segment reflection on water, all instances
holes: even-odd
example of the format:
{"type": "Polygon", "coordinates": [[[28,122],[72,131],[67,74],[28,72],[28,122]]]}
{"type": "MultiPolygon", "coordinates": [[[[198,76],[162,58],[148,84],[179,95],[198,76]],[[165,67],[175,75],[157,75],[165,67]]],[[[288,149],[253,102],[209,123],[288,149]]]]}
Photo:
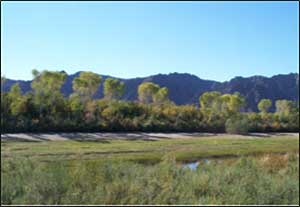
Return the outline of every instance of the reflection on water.
{"type": "Polygon", "coordinates": [[[183,168],[188,168],[192,170],[196,170],[199,164],[199,161],[196,162],[188,163],[187,163],[183,165],[183,168]]]}
{"type": "Polygon", "coordinates": [[[219,164],[223,163],[230,164],[236,161],[238,159],[236,158],[212,158],[208,159],[202,159],[195,161],[182,163],[181,165],[184,169],[185,168],[192,170],[196,170],[199,166],[203,165],[212,164],[219,164]]]}
{"type": "Polygon", "coordinates": [[[193,162],[191,162],[183,164],[183,168],[188,168],[192,170],[196,170],[200,163],[203,164],[209,164],[210,162],[210,160],[206,159],[202,159],[204,160],[193,162]]]}

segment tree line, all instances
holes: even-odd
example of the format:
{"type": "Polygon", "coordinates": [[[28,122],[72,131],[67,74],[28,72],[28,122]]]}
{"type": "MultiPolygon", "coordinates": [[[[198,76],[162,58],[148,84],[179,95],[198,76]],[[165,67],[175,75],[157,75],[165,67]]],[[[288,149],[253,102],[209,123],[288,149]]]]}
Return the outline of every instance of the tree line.
{"type": "MultiPolygon", "coordinates": [[[[107,78],[104,82],[104,99],[92,99],[102,81],[102,77],[92,72],[82,72],[72,82],[73,93],[68,97],[64,97],[60,90],[67,76],[65,72],[42,71],[32,70],[33,80],[31,84],[32,91],[23,94],[18,83],[12,86],[9,92],[1,92],[1,132],[5,133],[12,132],[71,132],[124,131],[178,132],[223,132],[236,133],[259,132],[299,132],[299,105],[292,101],[286,100],[278,100],[274,103],[268,99],[262,99],[258,105],[259,113],[251,112],[241,112],[246,103],[245,98],[237,92],[233,94],[223,94],[215,91],[203,93],[199,98],[200,107],[193,105],[177,105],[168,98],[168,88],[160,86],[151,82],[144,82],[138,86],[138,101],[125,101],[120,99],[125,89],[125,84],[117,79],[107,78]],[[269,110],[273,103],[276,107],[276,111],[270,114],[269,110]]],[[[6,79],[1,77],[1,89],[6,79]]]]}

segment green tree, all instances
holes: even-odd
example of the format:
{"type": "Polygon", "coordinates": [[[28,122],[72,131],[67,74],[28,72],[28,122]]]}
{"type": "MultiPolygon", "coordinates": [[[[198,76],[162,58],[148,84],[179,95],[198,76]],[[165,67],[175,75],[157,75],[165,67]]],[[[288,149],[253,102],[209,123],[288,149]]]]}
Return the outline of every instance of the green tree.
{"type": "Polygon", "coordinates": [[[100,75],[90,72],[81,72],[79,76],[74,79],[72,85],[74,93],[70,95],[69,101],[69,105],[72,112],[72,119],[76,124],[84,129],[88,129],[92,125],[96,123],[98,119],[95,115],[97,111],[97,107],[95,103],[92,99],[94,95],[98,89],[102,79],[100,75]],[[83,124],[82,120],[86,121],[83,124]]]}
{"type": "Polygon", "coordinates": [[[123,94],[124,93],[125,85],[124,83],[119,81],[119,80],[111,78],[107,78],[104,83],[104,97],[109,100],[115,99],[119,99],[123,94]]]}
{"type": "Polygon", "coordinates": [[[8,104],[6,111],[8,111],[9,112],[4,115],[8,118],[7,122],[11,122],[13,125],[14,131],[16,132],[24,130],[26,131],[30,130],[31,123],[32,119],[32,116],[34,116],[33,104],[32,100],[31,95],[30,93],[23,95],[22,94],[21,90],[18,83],[17,83],[12,86],[10,90],[7,94],[7,98],[9,101],[5,103],[8,104]]]}
{"type": "Polygon", "coordinates": [[[241,109],[245,104],[246,102],[244,97],[239,94],[241,93],[236,92],[233,94],[225,94],[220,97],[222,104],[222,112],[229,115],[233,115],[241,111],[241,109]]]}
{"type": "Polygon", "coordinates": [[[236,112],[240,112],[241,109],[244,105],[245,107],[246,102],[245,98],[242,96],[241,96],[239,92],[235,92],[231,97],[230,101],[230,105],[229,106],[230,110],[234,113],[236,112]]]}
{"type": "Polygon", "coordinates": [[[247,134],[249,130],[249,122],[247,117],[246,116],[238,115],[237,116],[233,116],[226,121],[225,126],[226,132],[232,134],[247,134]]]}
{"type": "Polygon", "coordinates": [[[9,130],[10,128],[10,100],[7,93],[1,93],[1,132],[5,132],[9,130]]]}
{"type": "Polygon", "coordinates": [[[221,93],[216,91],[211,91],[213,92],[206,92],[201,95],[199,99],[201,109],[207,109],[216,108],[214,109],[221,107],[220,104],[221,103],[220,100],[221,93]]]}
{"type": "Polygon", "coordinates": [[[230,117],[238,115],[240,111],[242,106],[245,104],[245,100],[239,93],[229,94],[225,94],[221,95],[221,93],[216,91],[211,91],[213,92],[206,92],[200,96],[199,100],[200,102],[200,111],[202,112],[204,119],[203,117],[203,122],[206,128],[209,128],[215,131],[223,131],[226,120],[230,117]]]}
{"type": "Polygon", "coordinates": [[[258,104],[258,108],[260,112],[265,113],[267,113],[269,109],[272,105],[272,101],[269,99],[262,99],[258,104]]]}
{"type": "Polygon", "coordinates": [[[222,104],[221,108],[222,112],[229,113],[230,109],[230,104],[232,97],[232,95],[230,94],[224,94],[220,97],[222,104]]]}
{"type": "Polygon", "coordinates": [[[6,80],[4,76],[1,76],[1,132],[4,132],[10,128],[9,126],[10,122],[9,123],[10,109],[10,100],[7,93],[4,92],[4,84],[6,80]]]}
{"type": "Polygon", "coordinates": [[[60,122],[62,122],[65,115],[66,115],[64,110],[65,108],[65,101],[63,96],[60,91],[63,84],[67,75],[63,72],[54,72],[45,70],[40,72],[36,70],[33,70],[32,73],[34,77],[33,82],[32,80],[31,86],[33,90],[34,98],[34,103],[35,107],[38,111],[40,121],[43,122],[43,128],[55,122],[55,126],[60,126],[60,122]]]}
{"type": "Polygon", "coordinates": [[[153,96],[153,102],[157,104],[160,104],[165,103],[169,101],[168,96],[168,88],[164,87],[162,88],[160,88],[153,96]]]}
{"type": "Polygon", "coordinates": [[[99,108],[96,101],[95,100],[91,100],[87,102],[84,109],[84,120],[88,123],[93,127],[96,128],[98,120],[99,108]]]}
{"type": "Polygon", "coordinates": [[[71,94],[68,100],[69,103],[68,104],[71,110],[74,111],[79,111],[83,109],[84,108],[80,100],[80,96],[78,94],[74,93],[72,94],[71,94]]]}
{"type": "Polygon", "coordinates": [[[275,104],[276,106],[276,113],[277,113],[281,116],[288,116],[291,112],[293,109],[293,103],[292,101],[284,100],[277,100],[275,104]]]}
{"type": "Polygon", "coordinates": [[[10,105],[10,109],[13,115],[17,116],[18,115],[25,111],[24,106],[24,99],[23,99],[20,87],[18,83],[15,83],[11,88],[8,94],[9,97],[11,101],[10,105]]]}
{"type": "Polygon", "coordinates": [[[65,74],[67,73],[59,72],[53,72],[45,70],[41,72],[38,71],[34,69],[32,72],[34,79],[31,84],[32,89],[34,90],[35,94],[43,95],[47,95],[59,92],[64,82],[67,75],[65,74]]]}
{"type": "Polygon", "coordinates": [[[159,85],[155,84],[151,82],[145,82],[141,84],[140,84],[138,88],[138,98],[141,102],[146,104],[151,103],[154,101],[153,98],[154,96],[160,88],[159,85]]]}
{"type": "Polygon", "coordinates": [[[96,92],[101,82],[102,77],[97,74],[90,72],[81,72],[79,76],[79,77],[74,78],[73,83],[73,88],[74,92],[78,94],[81,98],[82,100],[86,101],[92,99],[92,97],[96,92]]]}

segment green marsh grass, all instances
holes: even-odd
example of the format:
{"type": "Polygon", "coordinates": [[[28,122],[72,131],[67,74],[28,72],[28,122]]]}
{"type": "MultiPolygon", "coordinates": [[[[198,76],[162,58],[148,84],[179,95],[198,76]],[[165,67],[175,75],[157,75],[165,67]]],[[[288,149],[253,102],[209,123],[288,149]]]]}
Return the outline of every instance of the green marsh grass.
{"type": "Polygon", "coordinates": [[[222,137],[206,137],[187,139],[164,139],[156,141],[129,140],[109,140],[102,142],[57,141],[31,142],[1,142],[1,204],[8,204],[292,204],[299,205],[299,137],[270,137],[266,138],[241,136],[237,138],[228,136],[222,137]],[[201,164],[195,171],[183,168],[181,162],[196,160],[203,158],[211,158],[210,164],[205,165],[201,164]],[[220,164],[219,160],[223,160],[220,164]]]}
{"type": "Polygon", "coordinates": [[[280,155],[287,157],[281,159],[279,165],[275,164],[273,159],[277,160],[278,156],[270,154],[265,156],[251,157],[242,157],[231,163],[226,162],[222,163],[212,162],[206,165],[201,165],[194,171],[182,168],[173,158],[165,158],[160,162],[154,165],[145,165],[127,161],[97,160],[58,162],[46,163],[25,159],[5,159],[1,164],[1,204],[8,204],[299,204],[299,159],[298,154],[280,155]]]}

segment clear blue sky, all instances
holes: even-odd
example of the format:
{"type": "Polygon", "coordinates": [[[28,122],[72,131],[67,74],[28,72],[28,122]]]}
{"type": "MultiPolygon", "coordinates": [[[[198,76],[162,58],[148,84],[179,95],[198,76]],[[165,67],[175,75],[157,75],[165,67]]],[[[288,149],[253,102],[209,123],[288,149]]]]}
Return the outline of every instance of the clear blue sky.
{"type": "Polygon", "coordinates": [[[69,75],[80,70],[88,70],[101,74],[125,78],[140,77],[160,73],[167,74],[171,72],[189,73],[197,75],[201,78],[222,81],[229,80],[236,76],[244,76],[261,75],[270,76],[280,73],[298,72],[299,64],[299,39],[299,3],[295,2],[161,2],[109,2],[42,2],[38,3],[12,2],[1,2],[1,64],[2,74],[9,78],[31,80],[31,69],[65,70],[69,75]]]}

